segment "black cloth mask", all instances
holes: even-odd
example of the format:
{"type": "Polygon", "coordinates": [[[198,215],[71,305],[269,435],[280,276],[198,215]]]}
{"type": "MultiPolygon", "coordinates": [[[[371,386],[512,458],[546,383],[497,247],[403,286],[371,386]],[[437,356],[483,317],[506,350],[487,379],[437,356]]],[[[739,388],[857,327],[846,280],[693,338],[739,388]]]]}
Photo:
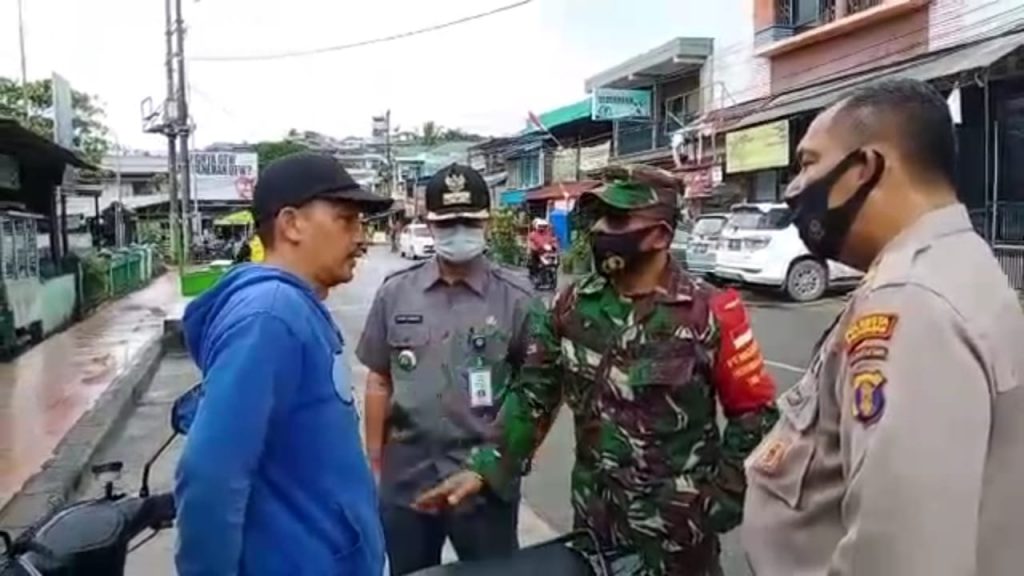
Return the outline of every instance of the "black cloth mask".
{"type": "Polygon", "coordinates": [[[605,276],[616,276],[636,268],[655,252],[655,250],[646,250],[642,248],[643,242],[654,230],[658,229],[662,225],[655,225],[624,233],[616,233],[597,232],[592,235],[591,245],[596,271],[605,276]]]}
{"type": "Polygon", "coordinates": [[[823,176],[805,185],[798,195],[785,199],[792,212],[792,218],[805,245],[812,254],[825,259],[837,259],[852,226],[870,193],[874,190],[881,178],[885,169],[885,158],[876,152],[877,167],[871,177],[860,186],[849,199],[839,206],[829,208],[829,196],[839,179],[853,166],[867,163],[868,153],[862,150],[855,150],[846,156],[823,176]]]}

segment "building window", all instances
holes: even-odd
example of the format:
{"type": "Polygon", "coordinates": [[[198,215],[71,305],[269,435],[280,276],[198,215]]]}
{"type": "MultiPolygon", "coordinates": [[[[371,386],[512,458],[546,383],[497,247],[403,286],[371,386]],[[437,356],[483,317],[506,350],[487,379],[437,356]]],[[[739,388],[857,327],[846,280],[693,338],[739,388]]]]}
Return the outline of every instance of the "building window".
{"type": "Polygon", "coordinates": [[[541,185],[541,167],[539,154],[531,154],[533,155],[519,157],[511,161],[512,166],[509,172],[510,187],[516,189],[531,188],[541,185]]]}
{"type": "Polygon", "coordinates": [[[831,22],[839,18],[857,13],[881,5],[884,0],[776,0],[776,17],[779,25],[788,26],[798,29],[804,29],[831,22]]]}
{"type": "Polygon", "coordinates": [[[689,92],[689,93],[674,97],[667,98],[664,103],[664,128],[663,133],[669,136],[681,128],[696,120],[699,115],[700,109],[700,92],[689,92]]]}

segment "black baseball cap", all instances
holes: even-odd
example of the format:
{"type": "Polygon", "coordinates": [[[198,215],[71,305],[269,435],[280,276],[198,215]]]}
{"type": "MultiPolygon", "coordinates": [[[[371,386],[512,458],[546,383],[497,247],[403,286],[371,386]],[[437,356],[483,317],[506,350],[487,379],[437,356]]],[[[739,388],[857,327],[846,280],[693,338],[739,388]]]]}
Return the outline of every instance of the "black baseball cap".
{"type": "Polygon", "coordinates": [[[256,222],[264,222],[275,217],[284,207],[297,207],[315,199],[346,201],[356,204],[364,213],[374,214],[386,211],[393,205],[391,199],[376,195],[360,186],[347,172],[337,159],[330,156],[305,152],[286,156],[272,162],[261,171],[253,192],[253,211],[256,222]]]}
{"type": "Polygon", "coordinates": [[[457,219],[487,219],[490,215],[490,194],[488,185],[480,173],[468,166],[457,164],[451,164],[435,173],[426,186],[425,194],[426,220],[431,221],[439,221],[457,219]]]}

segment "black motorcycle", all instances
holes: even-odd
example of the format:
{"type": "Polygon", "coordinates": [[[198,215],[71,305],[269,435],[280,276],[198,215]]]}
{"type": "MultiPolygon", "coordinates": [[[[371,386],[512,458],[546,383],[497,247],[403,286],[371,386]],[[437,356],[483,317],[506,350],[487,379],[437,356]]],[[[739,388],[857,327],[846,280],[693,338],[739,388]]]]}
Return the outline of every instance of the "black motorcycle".
{"type": "Polygon", "coordinates": [[[104,485],[103,496],[63,507],[14,539],[6,532],[0,532],[3,548],[0,554],[0,576],[123,576],[128,554],[147,542],[160,531],[173,526],[176,510],[172,493],[151,494],[149,486],[150,471],[154,463],[179,435],[184,435],[190,425],[202,391],[198,385],[176,401],[172,410],[172,434],[144,465],[140,490],[137,497],[115,492],[114,485],[123,468],[121,461],[95,465],[91,470],[104,485]],[[148,529],[151,533],[133,545],[136,538],[148,529]]]}
{"type": "MultiPolygon", "coordinates": [[[[0,557],[0,576],[123,576],[128,554],[147,542],[161,530],[173,526],[176,511],[172,493],[150,495],[149,478],[152,466],[177,437],[185,435],[191,425],[203,393],[202,386],[196,385],[174,403],[171,419],[173,432],[144,466],[140,490],[136,497],[114,492],[114,484],[123,467],[121,462],[96,465],[91,471],[104,481],[105,490],[101,497],[66,506],[14,540],[5,532],[0,532],[4,548],[0,557]],[[136,538],[148,529],[151,533],[136,543],[136,538]]],[[[562,576],[614,576],[630,573],[634,557],[610,554],[601,550],[596,539],[590,532],[577,532],[515,552],[507,557],[493,560],[447,564],[417,572],[415,576],[508,576],[544,573],[562,576]]]]}
{"type": "Polygon", "coordinates": [[[542,291],[554,291],[557,287],[557,281],[559,265],[559,256],[557,251],[551,246],[546,246],[544,250],[538,255],[536,264],[531,274],[531,280],[535,290],[542,291]]]}

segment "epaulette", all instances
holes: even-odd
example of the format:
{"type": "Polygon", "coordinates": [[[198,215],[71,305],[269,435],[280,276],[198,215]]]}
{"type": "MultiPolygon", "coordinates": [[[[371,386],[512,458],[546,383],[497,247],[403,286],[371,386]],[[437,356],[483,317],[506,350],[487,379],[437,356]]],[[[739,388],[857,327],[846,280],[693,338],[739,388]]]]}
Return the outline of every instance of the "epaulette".
{"type": "Polygon", "coordinates": [[[490,272],[493,276],[529,296],[534,296],[534,291],[532,284],[527,276],[520,271],[495,264],[490,267],[490,272]]]}
{"type": "Polygon", "coordinates": [[[382,282],[382,286],[385,285],[394,279],[398,277],[419,269],[431,261],[427,259],[412,264],[408,266],[389,273],[384,278],[382,282]]]}

